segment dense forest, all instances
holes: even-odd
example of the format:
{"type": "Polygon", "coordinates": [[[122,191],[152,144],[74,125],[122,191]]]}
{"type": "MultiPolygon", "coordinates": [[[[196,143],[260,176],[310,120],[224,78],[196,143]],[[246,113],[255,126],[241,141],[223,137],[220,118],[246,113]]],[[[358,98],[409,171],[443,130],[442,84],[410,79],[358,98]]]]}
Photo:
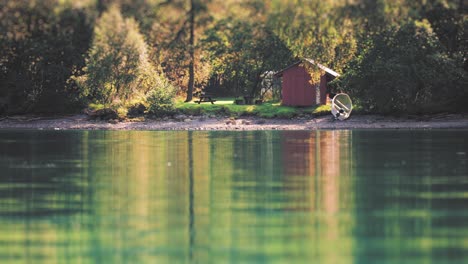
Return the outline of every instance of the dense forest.
{"type": "Polygon", "coordinates": [[[88,104],[130,105],[140,101],[149,101],[149,110],[155,112],[168,111],[176,94],[187,101],[191,101],[193,93],[202,89],[214,89],[217,95],[260,94],[264,73],[277,71],[302,58],[312,58],[342,74],[333,84],[334,90],[347,92],[363,110],[384,113],[396,112],[419,113],[466,110],[468,97],[468,26],[466,1],[458,0],[159,0],[0,0],[0,114],[43,113],[62,113],[79,111],[88,104]]]}

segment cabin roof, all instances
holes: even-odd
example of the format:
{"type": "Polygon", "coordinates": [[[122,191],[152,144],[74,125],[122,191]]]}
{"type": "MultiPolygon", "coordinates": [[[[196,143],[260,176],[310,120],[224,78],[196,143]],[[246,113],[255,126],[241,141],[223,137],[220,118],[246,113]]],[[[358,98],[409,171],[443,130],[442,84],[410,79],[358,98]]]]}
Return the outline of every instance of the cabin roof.
{"type": "Polygon", "coordinates": [[[302,59],[277,72],[276,74],[275,72],[275,76],[281,76],[285,71],[302,63],[306,62],[310,64],[314,65],[325,71],[327,73],[335,77],[337,77],[341,75],[331,69],[311,59],[307,58],[302,58],[302,59]]]}

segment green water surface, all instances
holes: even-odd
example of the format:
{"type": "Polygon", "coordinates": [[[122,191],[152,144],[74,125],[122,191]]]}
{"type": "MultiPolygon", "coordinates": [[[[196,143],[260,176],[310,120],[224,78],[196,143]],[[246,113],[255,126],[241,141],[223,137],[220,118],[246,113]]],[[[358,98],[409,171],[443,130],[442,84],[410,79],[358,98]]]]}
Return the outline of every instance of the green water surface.
{"type": "Polygon", "coordinates": [[[406,131],[396,130],[372,131],[182,132],[117,131],[4,131],[0,132],[0,263],[257,263],[337,263],[342,264],[399,263],[468,263],[468,130],[406,131]]]}

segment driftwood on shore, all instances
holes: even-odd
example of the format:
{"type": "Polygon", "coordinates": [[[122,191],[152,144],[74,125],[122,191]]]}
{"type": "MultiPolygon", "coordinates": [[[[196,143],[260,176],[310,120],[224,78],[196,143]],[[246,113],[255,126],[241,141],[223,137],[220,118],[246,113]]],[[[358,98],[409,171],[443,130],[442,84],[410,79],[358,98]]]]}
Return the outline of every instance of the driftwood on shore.
{"type": "Polygon", "coordinates": [[[119,117],[117,111],[113,109],[109,108],[102,108],[104,109],[93,110],[89,109],[85,109],[84,112],[90,119],[107,120],[111,120],[118,119],[119,117]]]}

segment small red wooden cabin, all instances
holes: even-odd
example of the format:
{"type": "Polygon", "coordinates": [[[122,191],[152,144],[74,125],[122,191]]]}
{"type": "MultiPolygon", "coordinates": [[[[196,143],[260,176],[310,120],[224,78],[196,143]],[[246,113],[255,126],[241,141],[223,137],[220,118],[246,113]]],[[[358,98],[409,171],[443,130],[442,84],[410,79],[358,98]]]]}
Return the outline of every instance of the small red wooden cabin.
{"type": "Polygon", "coordinates": [[[340,75],[332,70],[310,59],[302,59],[302,60],[280,71],[275,74],[276,77],[282,77],[282,105],[291,106],[307,106],[318,105],[327,103],[327,96],[328,90],[326,84],[335,78],[340,75]],[[307,63],[322,69],[325,73],[320,78],[320,83],[316,84],[312,84],[310,74],[304,66],[307,63]]]}

